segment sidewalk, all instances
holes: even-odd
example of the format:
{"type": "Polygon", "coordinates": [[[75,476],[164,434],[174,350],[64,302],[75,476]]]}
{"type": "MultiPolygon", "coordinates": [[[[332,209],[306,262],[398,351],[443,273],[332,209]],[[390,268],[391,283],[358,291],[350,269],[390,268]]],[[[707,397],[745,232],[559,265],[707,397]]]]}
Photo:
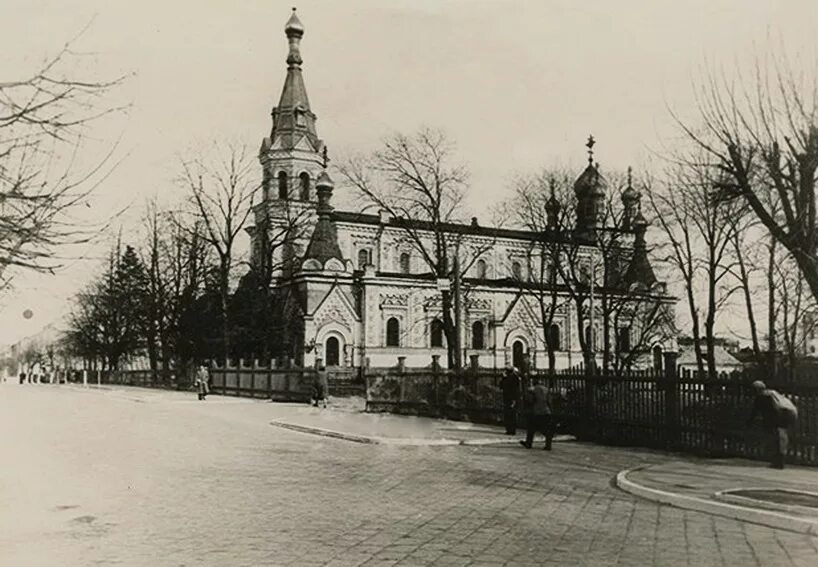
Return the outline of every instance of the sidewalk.
{"type": "MultiPolygon", "coordinates": [[[[392,445],[420,446],[491,445],[515,444],[524,437],[525,431],[519,428],[516,436],[505,435],[504,427],[413,416],[406,416],[382,413],[373,414],[365,413],[365,399],[360,397],[336,398],[330,397],[327,408],[316,408],[306,404],[282,402],[210,394],[204,407],[215,404],[255,404],[259,406],[254,413],[264,407],[264,414],[272,426],[302,433],[360,443],[392,445]]],[[[73,391],[105,395],[140,403],[189,404],[200,405],[194,393],[116,385],[89,386],[85,388],[81,385],[67,385],[73,391]]],[[[556,436],[555,441],[570,440],[571,436],[556,436]]],[[[542,438],[537,436],[534,443],[542,443],[542,438]]]]}
{"type": "MultiPolygon", "coordinates": [[[[364,402],[360,400],[356,403],[351,400],[331,400],[328,409],[289,404],[285,415],[272,421],[270,425],[296,431],[362,443],[379,444],[426,446],[515,444],[524,437],[524,430],[519,429],[516,436],[505,435],[504,427],[413,416],[406,416],[382,413],[372,414],[363,412],[364,402]]],[[[568,436],[557,436],[556,441],[566,440],[568,436]]]]}
{"type": "Polygon", "coordinates": [[[737,459],[681,460],[635,468],[620,472],[616,479],[617,486],[629,493],[670,505],[811,535],[818,535],[818,470],[806,467],[792,467],[782,470],[769,469],[766,463],[737,459]],[[737,490],[753,492],[733,492],[737,490]]]}

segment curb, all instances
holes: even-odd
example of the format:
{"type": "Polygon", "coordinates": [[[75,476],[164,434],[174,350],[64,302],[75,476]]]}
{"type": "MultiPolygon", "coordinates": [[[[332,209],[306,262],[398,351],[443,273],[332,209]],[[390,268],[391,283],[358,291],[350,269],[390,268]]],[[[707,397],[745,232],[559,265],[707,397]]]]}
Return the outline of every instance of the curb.
{"type": "MultiPolygon", "coordinates": [[[[755,499],[735,494],[732,493],[739,490],[769,490],[768,486],[759,488],[735,488],[719,491],[714,494],[714,498],[719,501],[734,504],[741,506],[749,506],[774,511],[781,511],[787,513],[815,514],[817,509],[798,505],[789,505],[755,499]]],[[[776,489],[777,491],[795,494],[806,494],[818,497],[818,494],[806,491],[799,491],[788,489],[776,489]]]]}
{"type": "Polygon", "coordinates": [[[647,468],[644,465],[621,471],[615,477],[616,486],[626,492],[656,502],[680,508],[762,525],[770,527],[813,536],[818,535],[818,521],[792,516],[773,511],[759,510],[733,504],[708,500],[647,487],[634,482],[627,478],[629,473],[647,468]]]}
{"type": "Polygon", "coordinates": [[[518,439],[480,439],[466,440],[444,439],[414,439],[365,436],[306,426],[298,425],[282,421],[272,421],[269,425],[302,433],[337,439],[364,444],[373,444],[403,446],[478,446],[508,444],[518,444],[518,439]]]}

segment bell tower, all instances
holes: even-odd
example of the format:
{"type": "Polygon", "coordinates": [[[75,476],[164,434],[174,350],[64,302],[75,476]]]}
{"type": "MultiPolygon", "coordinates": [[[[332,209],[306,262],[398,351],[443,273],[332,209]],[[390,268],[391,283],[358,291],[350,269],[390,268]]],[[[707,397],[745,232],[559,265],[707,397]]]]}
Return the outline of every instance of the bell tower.
{"type": "Polygon", "coordinates": [[[315,181],[325,167],[327,160],[326,147],[317,134],[316,127],[317,116],[311,110],[302,72],[301,41],[305,30],[294,9],[284,29],[289,46],[286,77],[278,105],[272,109],[272,127],[269,137],[265,137],[260,148],[259,159],[263,169],[262,200],[268,203],[272,201],[297,202],[314,205],[317,201],[315,181]]]}

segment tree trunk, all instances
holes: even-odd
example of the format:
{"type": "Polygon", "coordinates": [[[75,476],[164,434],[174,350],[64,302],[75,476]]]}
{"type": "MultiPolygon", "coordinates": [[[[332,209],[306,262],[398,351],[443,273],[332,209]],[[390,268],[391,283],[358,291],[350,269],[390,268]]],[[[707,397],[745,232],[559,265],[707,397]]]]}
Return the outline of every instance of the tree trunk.
{"type": "Polygon", "coordinates": [[[611,315],[610,310],[609,300],[606,295],[603,294],[601,300],[603,324],[603,371],[607,374],[610,369],[611,358],[610,315],[611,315]]]}
{"type": "Polygon", "coordinates": [[[739,240],[739,233],[734,234],[734,248],[739,266],[740,274],[740,281],[744,297],[751,335],[752,345],[755,360],[759,360],[761,353],[757,326],[751,294],[751,284],[744,260],[741,244],[739,240]]]}
{"type": "Polygon", "coordinates": [[[766,363],[768,374],[775,380],[777,373],[777,367],[775,354],[777,349],[776,340],[776,291],[775,280],[776,240],[772,238],[769,247],[769,260],[767,270],[768,300],[768,355],[766,363]]]}
{"type": "Polygon", "coordinates": [[[713,271],[711,269],[708,285],[708,310],[705,323],[706,343],[707,350],[706,354],[707,368],[707,374],[710,379],[716,378],[717,374],[715,359],[715,336],[714,332],[716,308],[716,285],[713,271]]]}
{"type": "Polygon", "coordinates": [[[222,256],[221,260],[219,273],[220,279],[220,299],[222,315],[222,350],[223,360],[227,361],[231,355],[230,344],[229,298],[229,282],[230,258],[222,256]]]}
{"type": "Polygon", "coordinates": [[[701,346],[701,336],[699,316],[696,308],[694,292],[693,291],[692,281],[686,281],[685,285],[689,309],[691,318],[694,349],[696,356],[697,370],[700,378],[704,376],[704,357],[701,346]]]}

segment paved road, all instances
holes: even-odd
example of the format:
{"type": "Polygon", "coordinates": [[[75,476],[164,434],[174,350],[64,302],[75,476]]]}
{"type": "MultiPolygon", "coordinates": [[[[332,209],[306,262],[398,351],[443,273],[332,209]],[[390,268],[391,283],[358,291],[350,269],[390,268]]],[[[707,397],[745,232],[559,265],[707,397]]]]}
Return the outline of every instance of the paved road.
{"type": "Polygon", "coordinates": [[[357,444],[302,434],[268,426],[279,410],[274,404],[214,397],[202,404],[188,394],[132,390],[82,391],[54,385],[0,385],[0,566],[143,565],[147,566],[372,565],[804,565],[818,565],[818,541],[814,538],[662,506],[631,497],[611,487],[610,479],[618,470],[644,462],[664,462],[664,455],[561,442],[553,453],[510,447],[401,447],[357,444]]]}

